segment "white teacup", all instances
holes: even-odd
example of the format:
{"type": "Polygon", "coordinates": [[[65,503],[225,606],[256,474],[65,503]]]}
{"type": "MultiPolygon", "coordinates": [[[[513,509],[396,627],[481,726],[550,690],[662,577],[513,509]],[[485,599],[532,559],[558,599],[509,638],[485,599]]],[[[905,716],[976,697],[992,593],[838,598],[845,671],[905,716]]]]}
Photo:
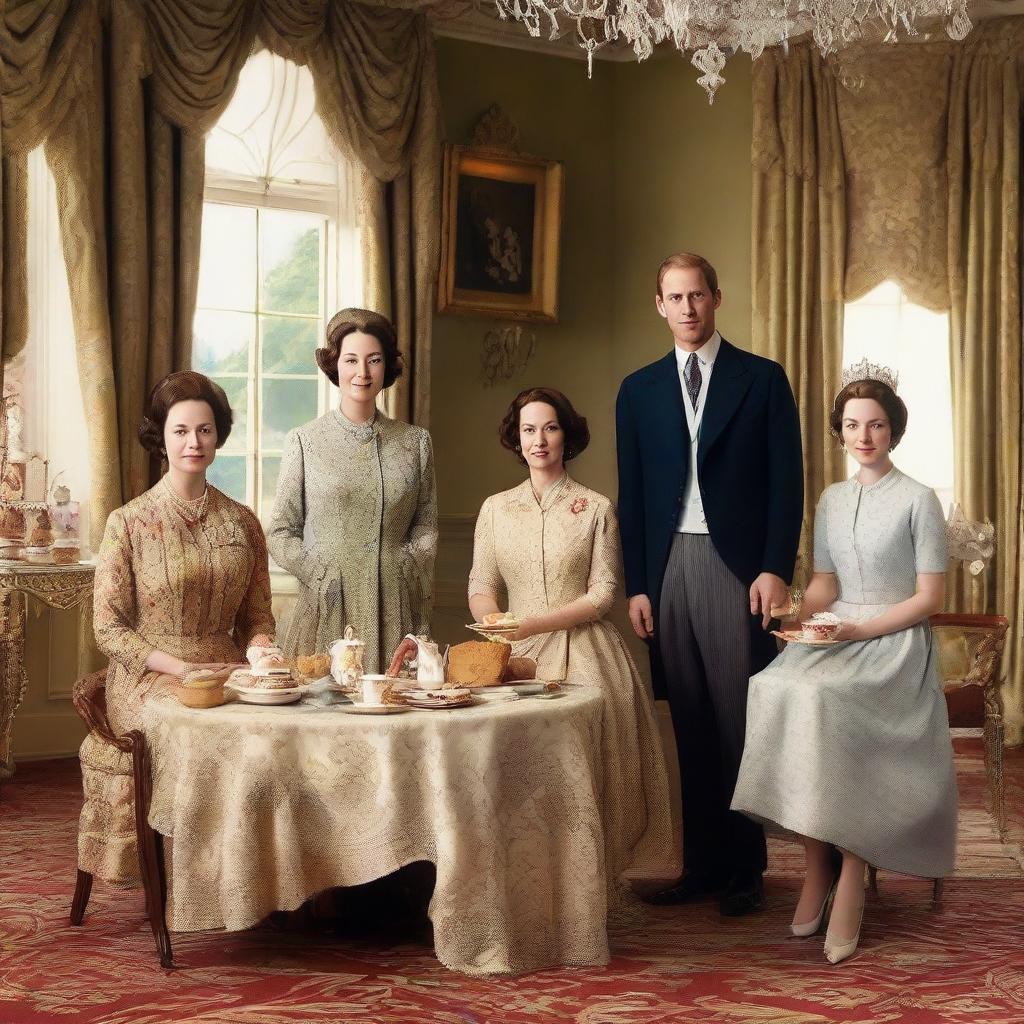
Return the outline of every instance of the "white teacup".
{"type": "Polygon", "coordinates": [[[361,703],[366,704],[379,705],[383,703],[383,698],[386,691],[393,682],[387,675],[364,675],[360,677],[361,691],[361,703]]]}

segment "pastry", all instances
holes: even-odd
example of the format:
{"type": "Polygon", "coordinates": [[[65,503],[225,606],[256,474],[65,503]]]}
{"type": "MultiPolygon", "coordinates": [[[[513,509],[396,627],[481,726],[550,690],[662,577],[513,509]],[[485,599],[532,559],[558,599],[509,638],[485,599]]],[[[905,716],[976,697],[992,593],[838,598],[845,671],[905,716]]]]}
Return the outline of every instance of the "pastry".
{"type": "Polygon", "coordinates": [[[329,655],[321,654],[312,654],[314,655],[296,657],[296,668],[299,673],[307,678],[318,679],[329,674],[331,666],[331,659],[329,655]]]}
{"type": "Polygon", "coordinates": [[[504,677],[511,655],[511,646],[505,643],[496,643],[485,641],[470,641],[449,647],[447,681],[449,686],[460,685],[478,686],[499,685],[504,677]]]}
{"type": "Polygon", "coordinates": [[[482,619],[482,624],[503,627],[515,627],[520,624],[519,620],[514,616],[506,612],[499,612],[486,613],[482,619]]]}
{"type": "Polygon", "coordinates": [[[505,681],[518,680],[528,680],[536,678],[537,664],[534,659],[527,657],[511,657],[506,668],[504,676],[505,681]]]}

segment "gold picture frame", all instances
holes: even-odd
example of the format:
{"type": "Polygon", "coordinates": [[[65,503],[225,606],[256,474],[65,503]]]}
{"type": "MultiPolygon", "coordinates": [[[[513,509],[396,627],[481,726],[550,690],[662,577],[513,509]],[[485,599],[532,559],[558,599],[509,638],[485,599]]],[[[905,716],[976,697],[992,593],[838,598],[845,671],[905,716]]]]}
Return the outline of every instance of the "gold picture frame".
{"type": "Polygon", "coordinates": [[[446,144],[444,152],[441,253],[438,287],[438,312],[539,323],[553,323],[558,321],[558,286],[564,167],[560,161],[535,158],[509,152],[446,144]]]}

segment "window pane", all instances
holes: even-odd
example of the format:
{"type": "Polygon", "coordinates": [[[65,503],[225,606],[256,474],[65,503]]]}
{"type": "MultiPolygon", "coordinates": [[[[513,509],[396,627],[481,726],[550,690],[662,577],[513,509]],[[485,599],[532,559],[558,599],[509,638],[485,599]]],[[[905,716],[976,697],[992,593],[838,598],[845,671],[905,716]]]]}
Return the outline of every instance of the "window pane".
{"type": "Polygon", "coordinates": [[[244,378],[234,378],[212,377],[224,390],[230,403],[233,415],[233,423],[231,432],[226,442],[219,452],[238,452],[245,453],[248,449],[247,437],[248,401],[248,381],[244,378]]]}
{"type": "Polygon", "coordinates": [[[281,449],[288,431],[317,417],[317,380],[287,380],[273,379],[262,381],[262,426],[261,449],[281,449]]]}
{"type": "Polygon", "coordinates": [[[192,365],[194,369],[207,374],[230,373],[249,373],[249,351],[254,339],[255,315],[247,313],[224,312],[215,310],[197,309],[194,320],[192,365]]]}
{"type": "Polygon", "coordinates": [[[232,455],[224,454],[223,450],[218,452],[214,462],[208,467],[207,478],[210,483],[229,496],[243,503],[246,501],[246,459],[244,455],[232,455]]]}
{"type": "Polygon", "coordinates": [[[264,456],[261,461],[261,502],[260,513],[263,522],[268,522],[272,513],[275,499],[281,460],[279,456],[264,456]]]}
{"type": "Polygon", "coordinates": [[[279,210],[264,210],[261,216],[261,277],[262,293],[261,308],[265,311],[316,314],[320,313],[321,247],[321,234],[324,222],[323,216],[279,210]]]}
{"type": "Polygon", "coordinates": [[[256,208],[205,202],[203,212],[202,235],[197,306],[223,309],[255,310],[256,306],[256,208]]]}
{"type": "Polygon", "coordinates": [[[268,315],[260,317],[260,329],[262,333],[262,370],[266,373],[295,373],[308,374],[317,370],[314,354],[318,341],[320,321],[273,315],[268,315]]]}

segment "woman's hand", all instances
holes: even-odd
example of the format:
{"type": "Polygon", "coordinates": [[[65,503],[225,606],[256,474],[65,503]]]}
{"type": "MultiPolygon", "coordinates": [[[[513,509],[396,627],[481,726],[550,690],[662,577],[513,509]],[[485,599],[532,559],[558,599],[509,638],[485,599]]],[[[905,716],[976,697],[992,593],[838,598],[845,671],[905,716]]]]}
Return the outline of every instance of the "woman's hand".
{"type": "Polygon", "coordinates": [[[837,641],[858,640],[863,638],[859,634],[859,623],[843,620],[840,624],[839,628],[833,638],[837,641]]]}
{"type": "Polygon", "coordinates": [[[514,642],[524,640],[543,631],[540,627],[537,617],[527,617],[521,621],[519,627],[512,635],[507,638],[514,642]]]}

